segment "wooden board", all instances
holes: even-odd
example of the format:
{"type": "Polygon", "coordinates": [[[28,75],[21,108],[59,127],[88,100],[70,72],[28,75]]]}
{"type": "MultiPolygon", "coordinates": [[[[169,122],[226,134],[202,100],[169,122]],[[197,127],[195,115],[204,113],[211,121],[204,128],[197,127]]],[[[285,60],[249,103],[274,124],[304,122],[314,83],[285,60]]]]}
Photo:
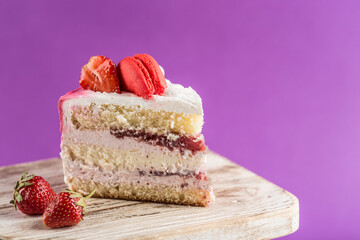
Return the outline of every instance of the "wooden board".
{"type": "Polygon", "coordinates": [[[14,184],[25,171],[42,176],[50,182],[56,192],[60,192],[66,187],[63,181],[62,163],[60,159],[54,159],[39,161],[0,168],[0,239],[131,239],[270,239],[290,234],[296,231],[299,226],[299,204],[295,196],[240,166],[212,152],[208,152],[208,174],[212,180],[217,201],[209,207],[194,207],[120,200],[100,199],[95,198],[89,200],[85,218],[79,225],[70,228],[54,229],[48,229],[43,225],[41,216],[28,216],[14,210],[9,202],[14,184]]]}

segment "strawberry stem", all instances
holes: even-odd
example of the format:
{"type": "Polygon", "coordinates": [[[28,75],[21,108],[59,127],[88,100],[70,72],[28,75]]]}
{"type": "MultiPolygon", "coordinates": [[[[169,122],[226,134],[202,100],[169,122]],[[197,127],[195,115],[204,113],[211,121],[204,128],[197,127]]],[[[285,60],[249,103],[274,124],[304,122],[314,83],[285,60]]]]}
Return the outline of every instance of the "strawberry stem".
{"type": "Polygon", "coordinates": [[[69,189],[65,189],[64,192],[72,193],[68,196],[71,198],[78,198],[77,202],[75,202],[75,205],[83,207],[84,210],[86,207],[86,202],[85,200],[89,199],[95,192],[97,189],[95,188],[88,196],[84,197],[79,193],[73,191],[69,189]]]}
{"type": "Polygon", "coordinates": [[[89,195],[84,198],[86,201],[88,199],[96,192],[97,188],[95,188],[89,195]]]}

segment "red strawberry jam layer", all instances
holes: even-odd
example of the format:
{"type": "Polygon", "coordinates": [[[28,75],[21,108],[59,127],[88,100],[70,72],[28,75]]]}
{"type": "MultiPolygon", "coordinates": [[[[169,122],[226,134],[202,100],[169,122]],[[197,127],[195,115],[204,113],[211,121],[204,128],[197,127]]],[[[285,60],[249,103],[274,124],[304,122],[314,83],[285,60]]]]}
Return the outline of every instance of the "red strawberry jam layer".
{"type": "Polygon", "coordinates": [[[120,139],[124,137],[133,137],[138,141],[142,141],[154,145],[163,146],[167,148],[172,151],[178,148],[183,155],[185,150],[190,150],[193,154],[199,151],[205,151],[206,147],[202,135],[200,134],[196,136],[187,136],[183,135],[174,140],[168,139],[166,135],[162,135],[143,132],[145,131],[127,130],[119,129],[115,128],[111,128],[110,133],[115,137],[120,139]]]}

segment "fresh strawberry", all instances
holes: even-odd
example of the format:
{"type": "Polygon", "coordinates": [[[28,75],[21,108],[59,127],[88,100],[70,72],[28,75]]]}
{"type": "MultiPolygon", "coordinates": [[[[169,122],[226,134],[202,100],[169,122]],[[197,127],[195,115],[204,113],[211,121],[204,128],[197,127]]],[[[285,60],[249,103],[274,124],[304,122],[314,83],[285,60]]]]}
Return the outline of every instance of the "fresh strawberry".
{"type": "Polygon", "coordinates": [[[43,221],[46,226],[52,228],[58,228],[62,227],[73,226],[77,224],[82,221],[83,217],[83,211],[86,206],[86,200],[88,199],[95,193],[96,189],[93,190],[88,196],[84,197],[80,194],[67,189],[63,192],[59,193],[56,197],[47,207],[43,215],[43,221]]]}
{"type": "Polygon", "coordinates": [[[55,198],[56,194],[52,189],[49,183],[39,176],[27,175],[29,173],[25,171],[20,180],[16,184],[14,188],[13,197],[10,203],[14,205],[15,209],[19,208],[18,209],[25,214],[33,215],[36,214],[43,214],[45,209],[50,202],[55,198]]]}
{"type": "Polygon", "coordinates": [[[95,91],[112,93],[113,92],[120,93],[119,80],[116,66],[114,62],[108,58],[103,56],[95,56],[91,57],[88,63],[82,67],[81,76],[79,82],[83,89],[87,89],[95,91]]]}

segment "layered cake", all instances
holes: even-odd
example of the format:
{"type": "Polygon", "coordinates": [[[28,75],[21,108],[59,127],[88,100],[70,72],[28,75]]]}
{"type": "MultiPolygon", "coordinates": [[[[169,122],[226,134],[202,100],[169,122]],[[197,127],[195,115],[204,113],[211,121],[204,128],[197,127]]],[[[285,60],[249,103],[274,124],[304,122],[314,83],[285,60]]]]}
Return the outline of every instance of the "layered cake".
{"type": "Polygon", "coordinates": [[[61,156],[64,168],[65,181],[71,190],[86,194],[97,188],[94,196],[108,198],[115,198],[192,205],[206,206],[214,200],[212,189],[207,180],[205,171],[206,153],[206,147],[201,133],[203,122],[203,112],[201,98],[191,87],[186,88],[178,84],[174,84],[165,79],[163,70],[152,57],[146,54],[140,54],[125,58],[116,65],[108,58],[101,56],[92,57],[89,62],[82,69],[79,89],[70,92],[60,98],[59,103],[59,109],[62,135],[61,140],[61,156]]]}

